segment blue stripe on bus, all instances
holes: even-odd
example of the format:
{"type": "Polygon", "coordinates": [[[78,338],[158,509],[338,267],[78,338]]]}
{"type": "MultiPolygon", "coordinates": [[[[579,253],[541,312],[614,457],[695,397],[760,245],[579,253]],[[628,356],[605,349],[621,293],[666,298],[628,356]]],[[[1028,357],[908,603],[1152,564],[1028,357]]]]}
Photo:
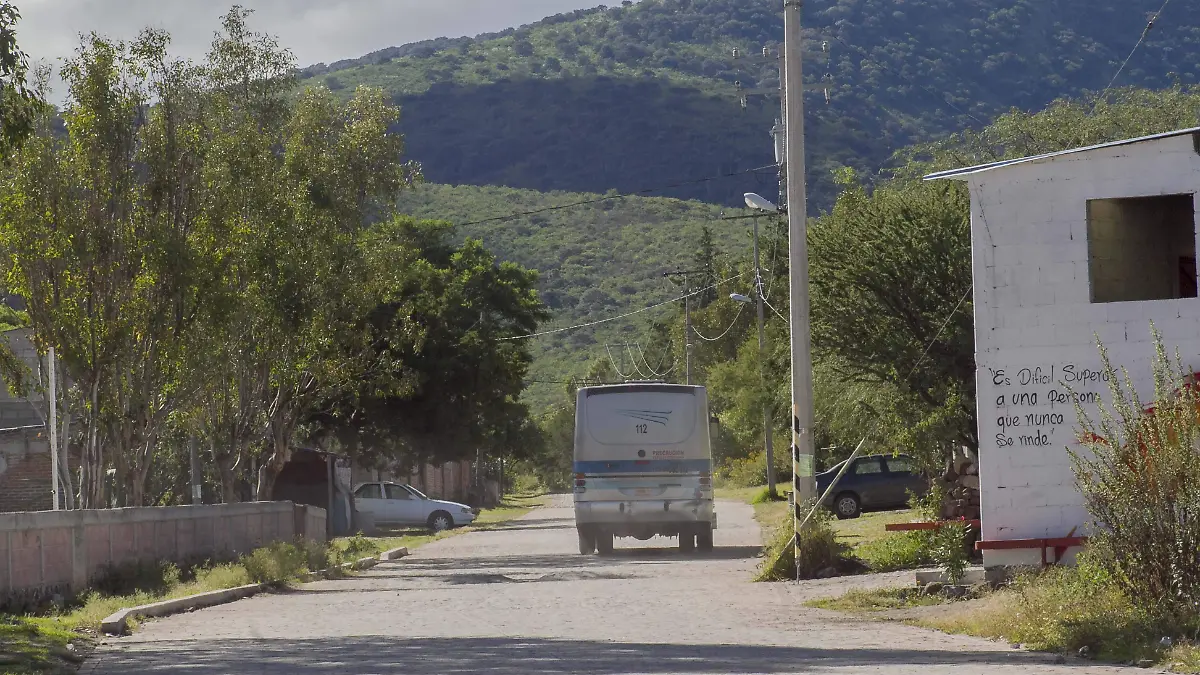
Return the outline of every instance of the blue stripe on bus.
{"type": "Polygon", "coordinates": [[[574,461],[574,472],[588,474],[621,473],[694,473],[707,472],[711,471],[711,461],[706,459],[694,459],[690,460],[621,460],[599,461],[574,461]]]}

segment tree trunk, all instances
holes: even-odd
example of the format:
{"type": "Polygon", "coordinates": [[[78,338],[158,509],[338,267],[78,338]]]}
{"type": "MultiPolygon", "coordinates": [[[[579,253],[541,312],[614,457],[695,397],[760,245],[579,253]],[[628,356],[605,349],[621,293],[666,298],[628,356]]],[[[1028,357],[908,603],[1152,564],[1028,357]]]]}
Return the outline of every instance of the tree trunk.
{"type": "Polygon", "coordinates": [[[291,457],[290,434],[275,434],[273,441],[273,452],[266,462],[260,467],[258,476],[257,501],[272,501],[275,482],[279,474],[291,457]]]}
{"type": "Polygon", "coordinates": [[[59,454],[59,469],[60,491],[63,496],[63,509],[71,510],[75,509],[74,490],[71,479],[69,443],[70,413],[64,408],[58,438],[60,442],[61,448],[54,448],[53,451],[59,454]]]}
{"type": "Polygon", "coordinates": [[[212,453],[219,472],[221,483],[221,494],[222,502],[227,504],[241,501],[238,492],[234,457],[229,454],[218,454],[216,448],[217,442],[214,438],[212,442],[212,453]]]}

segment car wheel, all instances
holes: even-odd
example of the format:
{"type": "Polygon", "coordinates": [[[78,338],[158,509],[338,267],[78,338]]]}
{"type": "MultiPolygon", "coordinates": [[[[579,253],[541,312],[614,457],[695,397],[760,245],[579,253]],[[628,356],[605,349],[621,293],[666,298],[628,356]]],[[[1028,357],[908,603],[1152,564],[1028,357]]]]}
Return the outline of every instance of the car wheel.
{"type": "Polygon", "coordinates": [[[613,533],[600,531],[596,534],[596,548],[599,554],[604,555],[613,554],[615,546],[613,533]]]}
{"type": "Polygon", "coordinates": [[[847,492],[837,496],[834,501],[834,511],[838,519],[846,519],[857,518],[861,512],[861,508],[858,496],[853,493],[847,492]]]}
{"type": "Polygon", "coordinates": [[[577,529],[578,534],[579,552],[583,555],[589,555],[595,551],[597,546],[597,539],[592,533],[581,528],[577,529]]]}
{"type": "Polygon", "coordinates": [[[689,553],[695,550],[696,544],[696,536],[694,532],[690,531],[686,531],[679,534],[679,548],[681,552],[689,553]]]}
{"type": "Polygon", "coordinates": [[[453,528],[454,524],[452,516],[448,513],[444,511],[437,511],[430,515],[428,522],[429,529],[436,533],[445,531],[453,528]]]}
{"type": "Polygon", "coordinates": [[[714,549],[713,538],[713,531],[711,525],[704,525],[696,535],[697,547],[700,552],[710,552],[714,549]]]}

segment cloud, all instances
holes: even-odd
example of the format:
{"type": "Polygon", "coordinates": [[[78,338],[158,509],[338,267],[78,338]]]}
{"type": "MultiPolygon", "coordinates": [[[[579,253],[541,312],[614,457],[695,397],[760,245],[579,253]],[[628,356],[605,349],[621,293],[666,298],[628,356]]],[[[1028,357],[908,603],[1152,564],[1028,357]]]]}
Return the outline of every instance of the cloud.
{"type": "MultiPolygon", "coordinates": [[[[240,4],[256,11],[251,19],[252,29],[277,35],[283,45],[293,50],[300,66],[361,56],[379,49],[442,36],[456,37],[496,31],[529,23],[551,15],[599,5],[605,0],[244,0],[240,4]]],[[[196,59],[203,57],[221,16],[233,3],[198,0],[16,0],[23,17],[18,27],[19,44],[32,58],[52,62],[72,54],[79,42],[79,34],[94,31],[113,38],[130,39],[146,25],[167,30],[172,35],[175,54],[196,59]]]]}

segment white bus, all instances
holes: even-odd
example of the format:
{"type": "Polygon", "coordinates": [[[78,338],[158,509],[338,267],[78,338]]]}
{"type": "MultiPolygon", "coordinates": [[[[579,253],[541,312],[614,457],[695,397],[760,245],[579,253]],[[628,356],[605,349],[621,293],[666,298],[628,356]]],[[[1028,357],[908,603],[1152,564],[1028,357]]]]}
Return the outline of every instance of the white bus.
{"type": "Polygon", "coordinates": [[[681,551],[711,551],[716,523],[712,485],[711,441],[707,396],[705,387],[652,383],[622,384],[578,389],[574,446],[575,514],[581,554],[612,552],[616,536],[647,540],[655,536],[678,537],[681,551]]]}

